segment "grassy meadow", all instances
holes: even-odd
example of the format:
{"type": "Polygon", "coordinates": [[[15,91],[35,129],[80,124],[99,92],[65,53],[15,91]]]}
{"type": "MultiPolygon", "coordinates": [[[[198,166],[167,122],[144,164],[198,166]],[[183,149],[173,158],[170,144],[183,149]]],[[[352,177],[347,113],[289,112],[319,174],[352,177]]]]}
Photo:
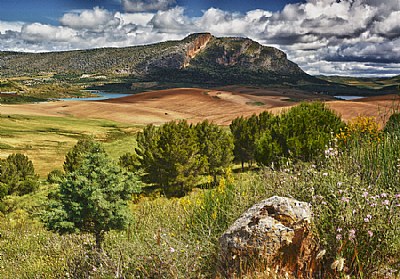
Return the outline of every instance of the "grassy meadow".
{"type": "MultiPolygon", "coordinates": [[[[134,218],[128,229],[106,234],[103,253],[95,250],[93,236],[84,234],[60,235],[46,230],[40,220],[49,191],[58,186],[47,183],[43,178],[39,191],[23,196],[9,196],[4,199],[9,211],[0,215],[0,278],[217,278],[218,252],[218,238],[241,213],[256,202],[274,195],[293,197],[311,204],[314,211],[315,232],[319,235],[321,250],[326,252],[322,260],[325,272],[320,278],[400,278],[400,177],[400,134],[380,134],[376,138],[354,133],[355,137],[342,148],[336,137],[332,138],[331,146],[327,146],[322,161],[305,163],[287,160],[278,168],[266,167],[245,172],[227,171],[225,175],[220,177],[218,185],[212,189],[195,189],[185,197],[168,199],[157,194],[151,195],[140,194],[133,197],[131,208],[134,218]]],[[[66,152],[82,137],[91,136],[104,143],[107,152],[115,159],[127,152],[132,151],[136,143],[135,134],[141,127],[125,125],[109,121],[58,117],[8,116],[2,115],[0,119],[0,153],[2,157],[15,152],[25,153],[33,160],[36,171],[44,178],[52,169],[61,169],[66,152]]],[[[260,265],[260,272],[238,274],[238,278],[273,278],[260,265]]]]}
{"type": "Polygon", "coordinates": [[[13,153],[24,153],[33,161],[36,172],[42,177],[46,177],[49,172],[55,169],[61,169],[65,158],[65,154],[72,148],[81,137],[92,137],[97,140],[104,142],[105,148],[114,159],[118,159],[123,154],[134,149],[136,144],[134,135],[141,127],[121,124],[106,120],[84,119],[69,117],[24,116],[16,115],[0,115],[0,158],[4,158],[13,153]]]}

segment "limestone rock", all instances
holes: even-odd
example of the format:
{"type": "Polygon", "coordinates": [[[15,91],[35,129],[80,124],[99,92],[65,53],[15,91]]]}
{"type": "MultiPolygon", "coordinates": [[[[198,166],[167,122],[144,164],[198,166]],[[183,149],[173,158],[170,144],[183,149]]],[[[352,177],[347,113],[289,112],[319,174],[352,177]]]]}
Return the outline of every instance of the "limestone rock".
{"type": "Polygon", "coordinates": [[[236,278],[251,274],[262,272],[266,278],[273,278],[272,274],[286,278],[312,278],[318,269],[318,262],[316,258],[319,248],[318,242],[314,238],[311,230],[312,212],[308,203],[298,201],[290,198],[274,196],[253,206],[244,213],[220,238],[220,253],[218,266],[219,272],[224,278],[236,278]]]}

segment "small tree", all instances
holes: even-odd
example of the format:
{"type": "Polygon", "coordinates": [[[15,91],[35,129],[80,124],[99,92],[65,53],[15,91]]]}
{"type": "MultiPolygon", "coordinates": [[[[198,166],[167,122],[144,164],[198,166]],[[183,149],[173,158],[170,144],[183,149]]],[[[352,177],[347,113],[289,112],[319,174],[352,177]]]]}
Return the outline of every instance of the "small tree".
{"type": "Polygon", "coordinates": [[[159,133],[155,126],[150,124],[146,126],[142,132],[138,133],[137,138],[137,147],[135,151],[138,156],[139,163],[141,168],[145,173],[143,177],[144,181],[150,183],[155,183],[161,185],[163,179],[160,171],[159,160],[160,156],[160,152],[158,144],[159,138],[159,133]]]}
{"type": "Polygon", "coordinates": [[[92,142],[91,146],[86,155],[80,158],[81,164],[73,172],[68,172],[59,185],[59,189],[50,196],[50,200],[47,212],[44,216],[45,225],[51,230],[61,233],[74,233],[85,232],[94,234],[96,242],[97,249],[101,250],[101,246],[106,232],[113,229],[118,230],[124,229],[128,224],[130,220],[130,211],[128,205],[131,195],[139,190],[139,184],[137,178],[131,174],[124,174],[110,159],[98,143],[92,142]]]}
{"type": "Polygon", "coordinates": [[[231,132],[233,136],[234,140],[234,154],[236,161],[240,161],[243,171],[245,162],[249,162],[253,157],[252,149],[253,137],[251,133],[249,128],[248,119],[241,116],[233,120],[230,126],[231,132]]]}
{"type": "Polygon", "coordinates": [[[282,153],[282,148],[277,139],[272,136],[273,132],[269,131],[271,130],[266,130],[260,137],[256,142],[256,160],[258,164],[264,165],[268,165],[272,163],[272,162],[279,163],[278,160],[281,157],[282,153]]]}
{"type": "Polygon", "coordinates": [[[247,162],[251,165],[254,160],[257,160],[257,147],[258,143],[257,142],[264,133],[265,131],[270,130],[272,126],[275,122],[275,117],[271,113],[267,112],[263,112],[256,116],[255,114],[248,118],[239,117],[233,120],[230,126],[231,131],[234,139],[234,151],[235,159],[240,162],[242,166],[242,171],[244,168],[244,163],[247,162]]]}
{"type": "Polygon", "coordinates": [[[33,164],[31,160],[26,156],[22,154],[12,154],[5,159],[0,161],[0,182],[3,183],[2,189],[3,188],[2,192],[8,194],[8,195],[12,194],[23,195],[31,192],[37,189],[39,185],[38,177],[35,173],[33,164]]]}
{"type": "Polygon", "coordinates": [[[202,157],[199,153],[199,147],[195,131],[190,127],[186,121],[181,121],[177,122],[170,122],[163,125],[159,131],[160,135],[158,143],[159,152],[158,163],[160,173],[162,177],[161,184],[167,194],[182,196],[183,195],[192,189],[196,178],[204,165],[204,161],[202,157]]]}

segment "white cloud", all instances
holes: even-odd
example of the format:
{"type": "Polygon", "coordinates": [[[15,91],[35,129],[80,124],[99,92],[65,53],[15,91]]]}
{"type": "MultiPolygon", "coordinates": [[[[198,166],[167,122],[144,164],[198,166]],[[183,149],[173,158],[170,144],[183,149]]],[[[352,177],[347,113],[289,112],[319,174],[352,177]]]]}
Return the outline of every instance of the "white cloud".
{"type": "Polygon", "coordinates": [[[177,3],[176,2],[175,0],[122,0],[122,4],[126,12],[140,12],[147,11],[166,10],[177,3]]]}
{"type": "Polygon", "coordinates": [[[5,31],[9,31],[20,32],[22,27],[25,24],[22,22],[11,22],[1,21],[0,19],[0,34],[3,33],[3,34],[7,32],[5,31]]]}
{"type": "Polygon", "coordinates": [[[77,33],[73,29],[66,27],[60,27],[62,26],[57,27],[49,25],[46,25],[38,23],[32,23],[34,24],[23,25],[21,32],[21,38],[31,43],[38,43],[50,41],[57,42],[69,42],[73,41],[77,33]]]}
{"type": "Polygon", "coordinates": [[[62,18],[60,19],[60,23],[64,26],[70,27],[76,29],[81,29],[86,28],[84,29],[100,30],[106,27],[115,27],[119,26],[120,22],[120,18],[115,17],[112,13],[106,10],[102,9],[96,6],[93,10],[84,10],[80,13],[68,13],[64,14],[62,18]]]}
{"type": "Polygon", "coordinates": [[[149,23],[153,26],[153,28],[160,32],[171,33],[183,33],[190,25],[189,19],[184,16],[184,9],[181,7],[177,7],[166,11],[158,11],[154,16],[149,23]]]}
{"type": "Polygon", "coordinates": [[[154,16],[154,13],[116,13],[115,17],[119,18],[122,20],[122,24],[125,25],[129,24],[140,25],[144,26],[148,25],[151,20],[154,16]]]}

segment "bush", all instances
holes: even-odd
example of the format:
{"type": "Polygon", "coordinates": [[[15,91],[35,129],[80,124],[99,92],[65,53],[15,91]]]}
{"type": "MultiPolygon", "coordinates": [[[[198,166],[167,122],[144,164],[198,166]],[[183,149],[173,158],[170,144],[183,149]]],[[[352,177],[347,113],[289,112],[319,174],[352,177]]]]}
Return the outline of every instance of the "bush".
{"type": "Polygon", "coordinates": [[[347,146],[351,147],[352,144],[364,142],[368,144],[379,142],[382,138],[382,134],[379,128],[378,124],[373,117],[358,116],[350,121],[347,126],[341,129],[340,133],[338,133],[336,137],[340,146],[344,147],[347,146]]]}
{"type": "Polygon", "coordinates": [[[317,159],[323,156],[326,147],[332,139],[332,135],[337,133],[345,126],[340,117],[322,103],[314,102],[316,103],[303,103],[290,109],[290,110],[282,115],[279,120],[279,132],[283,140],[280,141],[284,156],[305,161],[309,161],[313,159],[317,159]]]}

